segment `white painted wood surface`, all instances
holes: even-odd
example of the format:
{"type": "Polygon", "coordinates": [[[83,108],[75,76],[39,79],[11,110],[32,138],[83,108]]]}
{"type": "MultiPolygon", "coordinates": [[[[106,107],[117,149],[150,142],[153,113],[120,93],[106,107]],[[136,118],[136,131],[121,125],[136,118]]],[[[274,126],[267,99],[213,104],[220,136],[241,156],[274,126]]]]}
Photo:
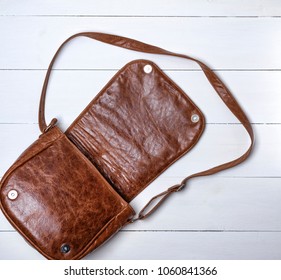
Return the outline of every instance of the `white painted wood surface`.
{"type": "MultiPolygon", "coordinates": [[[[249,160],[237,167],[219,174],[190,181],[187,189],[174,195],[149,219],[129,226],[85,259],[281,259],[281,150],[280,146],[281,138],[281,56],[280,52],[281,34],[281,2],[272,0],[242,1],[211,1],[205,0],[183,1],[179,0],[169,1],[135,1],[133,6],[129,0],[111,1],[76,1],[70,4],[66,1],[1,0],[0,8],[0,178],[26,147],[38,137],[37,110],[41,87],[48,64],[55,51],[64,39],[76,32],[87,31],[101,31],[131,37],[175,51],[198,57],[208,63],[228,85],[251,119],[256,136],[255,150],[249,160]]],[[[47,118],[58,117],[64,130],[118,69],[132,59],[147,58],[156,62],[172,78],[180,85],[203,111],[207,120],[207,128],[199,143],[194,149],[165,172],[131,203],[139,211],[150,197],[176,183],[189,174],[224,162],[238,156],[246,150],[249,140],[243,128],[222,103],[197,66],[188,61],[172,58],[141,54],[105,45],[82,37],[70,43],[59,58],[53,72],[47,98],[47,118]]],[[[0,213],[0,259],[44,259],[41,255],[31,248],[11,226],[0,213]]]]}

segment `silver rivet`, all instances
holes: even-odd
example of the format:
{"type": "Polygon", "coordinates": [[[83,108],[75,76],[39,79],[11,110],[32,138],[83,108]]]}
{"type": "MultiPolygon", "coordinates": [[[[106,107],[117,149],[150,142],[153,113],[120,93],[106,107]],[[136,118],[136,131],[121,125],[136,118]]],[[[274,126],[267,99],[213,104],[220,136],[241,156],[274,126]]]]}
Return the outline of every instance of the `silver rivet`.
{"type": "Polygon", "coordinates": [[[146,65],[145,65],[143,69],[145,73],[149,74],[150,73],[152,72],[152,66],[148,64],[146,65]]]}
{"type": "Polygon", "coordinates": [[[65,254],[69,252],[71,248],[70,249],[70,245],[66,244],[63,244],[60,249],[62,254],[63,252],[65,254]]]}
{"type": "Polygon", "coordinates": [[[15,200],[18,196],[18,192],[15,190],[11,190],[10,192],[9,190],[8,197],[10,200],[15,200]]]}
{"type": "Polygon", "coordinates": [[[199,120],[199,115],[195,114],[194,113],[191,117],[191,121],[194,123],[197,123],[199,120]]]}

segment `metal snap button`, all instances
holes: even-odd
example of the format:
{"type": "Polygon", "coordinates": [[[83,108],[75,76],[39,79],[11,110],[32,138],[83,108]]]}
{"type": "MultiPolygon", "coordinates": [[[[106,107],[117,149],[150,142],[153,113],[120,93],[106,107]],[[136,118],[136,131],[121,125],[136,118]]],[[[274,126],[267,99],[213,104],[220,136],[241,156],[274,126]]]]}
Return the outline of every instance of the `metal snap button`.
{"type": "Polygon", "coordinates": [[[143,69],[145,73],[149,74],[150,73],[152,72],[152,66],[148,64],[146,65],[145,65],[143,69]]]}
{"type": "Polygon", "coordinates": [[[66,244],[63,244],[60,249],[63,254],[64,252],[64,254],[69,252],[70,250],[70,245],[66,244]]]}
{"type": "Polygon", "coordinates": [[[197,123],[198,122],[200,118],[199,119],[199,115],[195,114],[194,113],[191,117],[191,121],[194,123],[197,123]]]}
{"type": "Polygon", "coordinates": [[[8,198],[11,200],[15,200],[18,196],[18,192],[15,190],[10,190],[8,194],[8,198]]]}

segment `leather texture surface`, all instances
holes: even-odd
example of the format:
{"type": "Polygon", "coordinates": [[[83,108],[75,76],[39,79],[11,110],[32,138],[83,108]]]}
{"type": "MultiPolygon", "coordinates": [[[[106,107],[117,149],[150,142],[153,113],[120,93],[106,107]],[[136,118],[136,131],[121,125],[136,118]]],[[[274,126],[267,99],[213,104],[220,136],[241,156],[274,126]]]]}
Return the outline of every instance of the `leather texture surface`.
{"type": "Polygon", "coordinates": [[[79,259],[100,245],[122,227],[134,214],[133,209],[117,194],[93,165],[67,138],[58,128],[54,127],[40,138],[30,147],[25,152],[7,172],[1,183],[1,207],[4,213],[16,229],[40,252],[49,259],[79,259]],[[8,193],[14,189],[18,195],[16,199],[11,200],[8,193]],[[63,245],[68,245],[69,252],[63,253],[61,249],[63,245]]]}
{"type": "Polygon", "coordinates": [[[128,202],[132,199],[176,160],[192,148],[201,136],[205,125],[203,114],[199,109],[175,83],[163,73],[163,71],[152,62],[145,60],[138,60],[129,63],[118,72],[66,131],[67,136],[91,161],[122,197],[128,202]],[[196,122],[191,121],[194,115],[199,117],[196,122]]]}

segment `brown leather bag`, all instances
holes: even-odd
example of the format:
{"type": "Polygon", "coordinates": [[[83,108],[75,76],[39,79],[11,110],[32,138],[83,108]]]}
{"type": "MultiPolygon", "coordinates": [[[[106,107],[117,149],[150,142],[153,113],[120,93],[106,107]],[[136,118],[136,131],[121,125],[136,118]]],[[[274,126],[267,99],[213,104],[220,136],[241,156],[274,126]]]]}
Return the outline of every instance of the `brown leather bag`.
{"type": "Polygon", "coordinates": [[[47,72],[42,91],[39,112],[39,124],[42,134],[17,160],[6,173],[2,179],[0,187],[1,209],[9,221],[27,241],[48,259],[80,259],[100,245],[125,225],[148,216],[155,211],[168,196],[183,189],[190,178],[209,175],[237,165],[248,157],[252,149],[254,137],[250,122],[228,89],[210,68],[198,60],[185,55],[175,53],[131,39],[113,35],[91,32],[74,34],[64,42],[53,57],[47,72]],[[204,116],[200,110],[182,90],[151,61],[143,60],[133,61],[123,67],[107,84],[63,134],[56,125],[57,120],[53,119],[47,127],[45,119],[45,100],[48,83],[52,67],[60,51],[67,42],[78,36],[83,36],[117,46],[140,52],[174,56],[191,60],[199,64],[212,86],[231,111],[243,125],[251,138],[250,147],[241,157],[204,171],[193,174],[151,199],[137,217],[128,203],[166,169],[195,145],[201,136],[205,126],[204,116]]]}

